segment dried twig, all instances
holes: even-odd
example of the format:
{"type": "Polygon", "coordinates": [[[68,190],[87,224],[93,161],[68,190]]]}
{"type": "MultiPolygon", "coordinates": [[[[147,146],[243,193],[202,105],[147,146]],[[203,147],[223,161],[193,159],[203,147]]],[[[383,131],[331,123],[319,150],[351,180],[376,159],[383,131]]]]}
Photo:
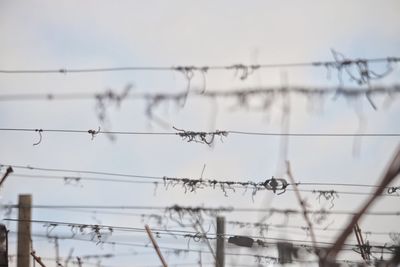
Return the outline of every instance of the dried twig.
{"type": "Polygon", "coordinates": [[[31,253],[31,255],[37,263],[43,267],[46,267],[46,265],[42,262],[41,257],[37,256],[35,251],[33,251],[35,250],[31,251],[30,255],[31,253]]]}
{"type": "Polygon", "coordinates": [[[365,203],[360,209],[353,217],[345,229],[335,242],[335,243],[328,251],[325,257],[324,261],[331,261],[335,259],[338,253],[342,247],[347,238],[353,230],[354,226],[368,209],[371,205],[382,193],[385,189],[397,176],[400,172],[400,145],[396,149],[394,156],[390,164],[378,185],[374,193],[365,203]]]}
{"type": "Polygon", "coordinates": [[[291,172],[290,163],[289,161],[286,161],[287,170],[287,174],[293,187],[296,197],[302,209],[302,213],[309,230],[311,239],[313,245],[314,251],[318,256],[318,252],[319,253],[317,248],[316,239],[312,223],[308,216],[308,213],[307,208],[305,203],[302,199],[294,179],[291,172]]]}
{"type": "Polygon", "coordinates": [[[149,226],[147,225],[145,225],[145,229],[153,245],[154,249],[155,249],[158,256],[161,262],[164,267],[168,267],[168,266],[160,250],[156,240],[154,238],[152,234],[152,232],[149,226]]]}
{"type": "Polygon", "coordinates": [[[0,181],[0,189],[1,187],[1,186],[9,175],[13,172],[13,169],[10,165],[6,170],[6,171],[2,177],[0,181]]]}

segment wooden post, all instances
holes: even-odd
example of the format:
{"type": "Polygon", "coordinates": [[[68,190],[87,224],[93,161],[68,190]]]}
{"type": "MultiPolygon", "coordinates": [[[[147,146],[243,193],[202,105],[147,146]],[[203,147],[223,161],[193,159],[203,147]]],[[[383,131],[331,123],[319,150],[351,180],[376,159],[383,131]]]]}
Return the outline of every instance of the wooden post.
{"type": "Polygon", "coordinates": [[[216,258],[217,258],[216,263],[216,267],[224,267],[224,255],[225,235],[225,218],[223,217],[217,217],[217,239],[216,258]]]}
{"type": "Polygon", "coordinates": [[[0,224],[0,267],[8,267],[8,231],[5,225],[4,224],[0,224]]]}
{"type": "Polygon", "coordinates": [[[19,208],[18,235],[17,258],[17,267],[29,267],[30,261],[30,255],[31,233],[31,213],[32,195],[19,195],[19,208]]]}

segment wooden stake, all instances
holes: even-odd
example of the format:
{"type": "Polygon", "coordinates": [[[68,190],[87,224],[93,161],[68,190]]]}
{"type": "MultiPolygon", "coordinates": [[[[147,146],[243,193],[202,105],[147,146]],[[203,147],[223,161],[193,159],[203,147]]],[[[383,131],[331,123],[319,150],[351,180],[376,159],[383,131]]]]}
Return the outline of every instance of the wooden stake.
{"type": "Polygon", "coordinates": [[[8,231],[5,225],[4,224],[0,224],[0,267],[8,267],[8,231]]]}
{"type": "Polygon", "coordinates": [[[18,235],[17,258],[17,267],[29,267],[30,261],[30,255],[31,233],[31,213],[32,195],[19,195],[19,208],[18,235]]]}
{"type": "Polygon", "coordinates": [[[145,229],[152,243],[155,250],[156,250],[157,254],[160,259],[161,263],[162,263],[163,267],[168,267],[168,266],[165,260],[162,255],[158,245],[152,234],[152,232],[148,225],[145,225],[145,229]]]}
{"type": "Polygon", "coordinates": [[[223,217],[217,217],[217,239],[216,258],[216,267],[224,267],[224,256],[225,234],[225,218],[223,217]]]}

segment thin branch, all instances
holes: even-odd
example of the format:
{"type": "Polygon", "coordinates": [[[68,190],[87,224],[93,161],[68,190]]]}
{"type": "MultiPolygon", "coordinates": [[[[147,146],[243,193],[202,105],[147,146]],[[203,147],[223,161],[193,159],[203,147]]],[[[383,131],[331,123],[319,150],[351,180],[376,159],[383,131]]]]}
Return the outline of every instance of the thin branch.
{"type": "Polygon", "coordinates": [[[374,193],[365,203],[359,210],[359,211],[354,214],[351,220],[348,225],[342,233],[336,240],[334,245],[328,250],[325,260],[329,261],[334,260],[348,237],[351,233],[355,225],[366,212],[370,206],[374,203],[378,196],[382,194],[385,189],[397,176],[400,172],[400,144],[396,149],[394,156],[383,176],[380,182],[376,185],[378,185],[374,193]]]}
{"type": "Polygon", "coordinates": [[[286,161],[287,170],[287,174],[294,189],[295,194],[298,201],[300,205],[302,210],[302,214],[308,227],[310,234],[315,253],[318,255],[318,252],[316,244],[316,239],[312,223],[308,216],[308,213],[306,205],[302,199],[292,174],[289,161],[286,161]]]}

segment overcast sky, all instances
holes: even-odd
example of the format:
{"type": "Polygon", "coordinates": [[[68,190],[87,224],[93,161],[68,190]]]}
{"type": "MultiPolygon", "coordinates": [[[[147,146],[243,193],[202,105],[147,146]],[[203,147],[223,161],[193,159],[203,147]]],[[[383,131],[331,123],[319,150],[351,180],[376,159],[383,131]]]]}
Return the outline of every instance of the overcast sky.
{"type": "MultiPolygon", "coordinates": [[[[155,66],[265,64],[333,60],[332,48],[350,58],[377,58],[400,55],[400,3],[396,1],[335,1],[34,1],[0,1],[0,69],[62,69],[134,66],[155,66]]],[[[32,146],[39,138],[38,133],[1,132],[0,137],[0,164],[125,173],[154,176],[200,177],[204,166],[203,178],[261,182],[274,176],[283,177],[285,173],[280,137],[230,135],[221,141],[217,137],[213,146],[183,141],[177,136],[118,136],[113,142],[105,135],[98,135],[92,140],[89,134],[43,133],[41,144],[32,146]]],[[[156,107],[154,112],[165,124],[150,120],[146,115],[147,102],[142,100],[124,100],[118,108],[115,104],[107,105],[107,122],[99,121],[96,100],[57,101],[2,101],[0,105],[0,128],[69,129],[89,130],[98,128],[119,131],[173,131],[172,127],[198,131],[229,130],[263,132],[280,132],[282,128],[282,98],[274,98],[270,109],[257,111],[236,106],[235,100],[220,100],[216,102],[190,95],[183,109],[173,103],[156,107]]],[[[63,181],[23,178],[11,175],[0,189],[1,204],[17,203],[19,193],[32,193],[34,204],[167,206],[172,204],[261,208],[299,208],[292,192],[277,195],[261,190],[252,201],[250,192],[229,192],[227,198],[220,189],[206,189],[187,194],[178,186],[166,190],[161,183],[155,192],[154,185],[82,181],[77,185],[65,185],[63,181]]],[[[399,142],[399,137],[366,137],[359,139],[348,137],[289,137],[287,159],[291,161],[294,178],[303,182],[375,184],[380,177],[399,142]]],[[[311,99],[300,95],[290,95],[290,133],[400,133],[400,104],[396,96],[374,96],[375,111],[365,97],[346,99],[342,96],[311,99]]],[[[188,86],[185,76],[178,71],[125,71],[121,72],[49,74],[0,74],[0,94],[75,93],[103,92],[110,89],[121,93],[128,84],[134,85],[130,93],[181,92],[188,86]]],[[[208,71],[205,80],[199,72],[194,73],[190,88],[202,87],[206,80],[206,90],[231,90],[237,88],[287,85],[337,87],[339,83],[335,70],[308,68],[282,68],[257,70],[242,81],[234,71],[208,71]]],[[[60,257],[66,257],[71,248],[75,248],[73,255],[113,253],[117,254],[132,253],[102,260],[104,266],[159,266],[158,258],[152,249],[60,240],[60,257]]],[[[98,223],[143,228],[144,223],[139,217],[33,209],[33,219],[94,224],[98,223]]],[[[398,231],[399,217],[383,217],[366,216],[359,226],[366,231],[398,231]]],[[[339,194],[332,210],[354,211],[368,196],[339,194]]],[[[41,257],[55,258],[54,244],[42,238],[33,238],[34,248],[41,257]]],[[[310,240],[303,230],[268,231],[267,237],[310,240]]],[[[148,244],[145,233],[128,234],[123,232],[112,236],[107,240],[148,244]]],[[[398,197],[383,197],[370,211],[398,211],[398,197]]],[[[275,214],[264,222],[273,224],[306,225],[301,217],[286,217],[275,214]]],[[[198,262],[197,252],[183,255],[167,255],[169,264],[198,262]]],[[[348,217],[331,215],[317,227],[344,227],[348,217]]],[[[262,214],[226,213],[226,219],[255,222],[262,218],[262,214]]],[[[187,248],[188,241],[163,235],[158,241],[160,245],[187,248]]],[[[330,202],[317,199],[318,195],[304,192],[303,196],[314,209],[330,207],[330,202]]],[[[398,82],[400,73],[398,65],[391,74],[370,84],[389,86],[398,82]]],[[[252,250],[229,247],[228,252],[276,256],[276,249],[252,250]]],[[[255,263],[254,257],[226,256],[227,266],[255,263]]],[[[329,187],[301,187],[307,189],[369,192],[369,188],[329,187]]],[[[258,229],[245,229],[229,226],[226,232],[241,235],[259,235],[258,229]]],[[[371,235],[366,237],[373,244],[394,243],[387,235],[371,235]]],[[[336,234],[332,231],[320,232],[316,235],[319,241],[333,241],[336,234]]],[[[16,255],[16,236],[10,232],[10,254],[16,255]]],[[[339,258],[357,260],[362,259],[357,253],[346,253],[339,258]]],[[[47,233],[42,224],[34,224],[33,233],[47,233]]],[[[385,70],[385,64],[372,64],[370,68],[378,72],[385,70]]],[[[208,250],[206,244],[192,242],[189,247],[208,250]]],[[[15,169],[16,174],[51,174],[15,169]]],[[[344,74],[344,85],[359,87],[344,74]]],[[[54,229],[59,234],[70,234],[68,227],[54,229]]],[[[204,253],[203,263],[212,263],[212,257],[204,253]]],[[[4,221],[14,232],[18,225],[4,221]]],[[[56,266],[54,260],[46,260],[47,266],[56,266]]],[[[155,220],[149,220],[150,226],[157,227],[155,220]]],[[[18,218],[15,210],[9,217],[18,218]]],[[[17,266],[14,259],[9,266],[17,266]]],[[[78,173],[56,175],[83,175],[78,173]]],[[[348,243],[355,243],[353,236],[348,243]]],[[[170,221],[170,227],[178,227],[170,221]]]]}

